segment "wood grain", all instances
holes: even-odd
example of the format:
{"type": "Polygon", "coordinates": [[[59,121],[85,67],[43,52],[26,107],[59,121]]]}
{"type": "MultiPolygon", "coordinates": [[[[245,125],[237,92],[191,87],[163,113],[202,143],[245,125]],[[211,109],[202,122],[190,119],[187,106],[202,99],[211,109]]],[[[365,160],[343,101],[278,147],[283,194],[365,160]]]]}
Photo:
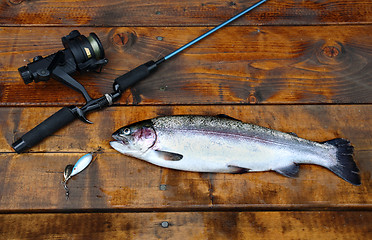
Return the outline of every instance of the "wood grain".
{"type": "Polygon", "coordinates": [[[370,209],[372,202],[371,187],[372,166],[371,162],[372,152],[370,105],[311,105],[277,106],[174,106],[112,107],[103,112],[96,112],[88,117],[96,124],[90,125],[77,122],[58,132],[28,153],[18,155],[11,152],[10,145],[12,141],[27,131],[59,108],[0,108],[1,143],[0,168],[0,182],[3,186],[0,190],[0,211],[52,210],[65,209],[75,210],[104,209],[146,210],[202,210],[209,207],[217,210],[230,209],[290,209],[294,210],[333,209],[370,209]],[[315,166],[301,166],[300,175],[298,179],[290,179],[275,173],[227,174],[204,174],[171,170],[158,167],[142,161],[119,154],[109,146],[110,136],[116,129],[131,123],[160,115],[181,114],[200,114],[214,115],[225,113],[248,122],[286,132],[295,132],[301,137],[316,141],[323,141],[339,137],[348,138],[355,146],[355,160],[361,171],[362,185],[357,187],[345,182],[326,169],[315,166]],[[86,152],[94,151],[101,150],[96,161],[85,171],[70,181],[71,196],[69,201],[65,201],[64,190],[60,183],[65,166],[73,163],[86,152]]]}
{"type": "MultiPolygon", "coordinates": [[[[257,27],[228,27],[224,29],[165,63],[151,76],[124,93],[119,103],[124,105],[183,104],[256,104],[331,103],[372,103],[372,45],[369,34],[372,30],[372,25],[362,26],[257,27]]],[[[83,96],[54,80],[25,85],[17,72],[17,68],[24,65],[36,55],[47,55],[55,52],[62,48],[60,37],[70,32],[70,28],[3,28],[0,32],[0,45],[2,60],[0,64],[0,105],[68,105],[84,103],[83,96]]],[[[109,62],[100,74],[93,73],[76,76],[93,97],[100,97],[104,93],[112,92],[112,84],[114,79],[139,65],[152,59],[157,59],[171,52],[204,32],[205,28],[126,28],[85,28],[80,31],[85,35],[92,31],[96,32],[103,42],[109,62]]]]}
{"type": "Polygon", "coordinates": [[[6,213],[10,211],[22,212],[35,211],[79,211],[120,209],[126,211],[200,211],[204,209],[225,210],[324,210],[369,210],[372,206],[372,196],[369,190],[372,186],[371,176],[372,170],[370,162],[371,150],[366,153],[356,151],[357,159],[361,172],[362,186],[354,186],[339,178],[329,171],[320,167],[304,165],[300,167],[299,177],[295,179],[290,179],[273,172],[250,173],[244,174],[207,174],[172,170],[158,167],[137,159],[126,157],[118,153],[106,152],[98,155],[96,160],[83,172],[69,181],[70,196],[69,200],[65,200],[65,191],[61,183],[63,179],[63,171],[66,165],[75,163],[83,154],[71,153],[27,154],[20,155],[12,154],[1,154],[0,180],[2,184],[0,206],[0,212],[6,213]]]}
{"type": "Polygon", "coordinates": [[[355,211],[345,212],[325,212],[202,212],[186,213],[182,212],[172,213],[89,213],[81,214],[77,213],[67,214],[22,214],[0,215],[0,238],[5,239],[266,239],[336,239],[347,239],[363,240],[372,238],[371,229],[372,213],[355,211]]]}
{"type": "MultiPolygon", "coordinates": [[[[111,134],[119,128],[132,123],[162,115],[174,115],[191,114],[210,115],[227,114],[242,121],[278,130],[284,132],[294,132],[299,136],[314,141],[320,142],[339,137],[349,139],[355,146],[356,150],[367,151],[371,150],[372,142],[372,134],[371,130],[372,120],[370,116],[372,105],[293,105],[289,106],[283,105],[263,105],[248,105],[244,106],[236,105],[206,105],[202,106],[133,106],[111,107],[101,111],[92,113],[87,118],[95,123],[92,125],[77,121],[56,133],[46,141],[33,148],[31,152],[86,152],[101,148],[108,152],[110,148],[107,142],[111,140],[111,134]]],[[[49,116],[60,109],[56,107],[34,108],[29,107],[19,108],[0,108],[0,152],[9,153],[13,152],[10,146],[12,142],[20,137],[49,116]]]]}
{"type": "Polygon", "coordinates": [[[100,74],[92,73],[75,76],[95,99],[112,90],[112,80],[142,63],[162,57],[251,5],[259,0],[168,1],[104,0],[67,1],[45,0],[2,0],[0,7],[0,239],[276,239],[371,239],[372,220],[372,122],[370,115],[372,108],[372,43],[369,36],[372,31],[372,0],[325,0],[319,1],[271,0],[161,66],[154,75],[123,93],[118,105],[87,116],[96,124],[92,125],[75,122],[24,154],[15,154],[10,146],[14,141],[63,106],[84,104],[83,96],[53,80],[25,86],[16,70],[37,55],[45,56],[62,49],[61,38],[75,28],[85,35],[95,31],[103,43],[109,62],[100,74]],[[326,169],[317,166],[301,165],[298,179],[290,179],[272,172],[244,174],[205,174],[177,171],[158,167],[137,159],[126,157],[109,147],[112,132],[124,125],[155,116],[173,114],[226,114],[244,121],[286,132],[294,132],[300,136],[315,141],[322,141],[340,137],[349,139],[355,147],[354,158],[361,171],[362,185],[358,187],[345,182],[326,169]],[[65,165],[73,163],[86,152],[98,150],[97,158],[87,169],[69,181],[70,199],[66,200],[61,182],[65,165]]]}
{"type": "MultiPolygon", "coordinates": [[[[29,25],[60,26],[183,26],[216,25],[249,7],[258,1],[253,0],[247,1],[242,0],[236,1],[215,0],[211,1],[184,1],[180,0],[170,1],[149,1],[121,0],[103,1],[99,0],[77,1],[57,1],[53,0],[43,1],[3,0],[0,5],[0,25],[12,26],[29,25]]],[[[317,1],[271,0],[237,21],[233,25],[304,25],[335,24],[366,23],[370,24],[372,20],[371,16],[372,6],[370,0],[347,0],[339,1],[333,0],[317,1]]]]}

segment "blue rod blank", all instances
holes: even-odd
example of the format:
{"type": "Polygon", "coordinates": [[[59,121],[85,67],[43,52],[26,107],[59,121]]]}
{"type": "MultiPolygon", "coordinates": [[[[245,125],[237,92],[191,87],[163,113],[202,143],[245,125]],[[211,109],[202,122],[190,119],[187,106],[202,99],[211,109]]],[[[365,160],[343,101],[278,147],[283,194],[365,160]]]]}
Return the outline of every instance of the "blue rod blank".
{"type": "Polygon", "coordinates": [[[189,47],[206,37],[218,30],[226,25],[239,18],[250,11],[267,1],[268,0],[261,0],[261,1],[248,8],[235,16],[217,26],[207,32],[195,39],[176,50],[168,55],[164,57],[164,60],[167,60],[184,50],[189,47]]]}

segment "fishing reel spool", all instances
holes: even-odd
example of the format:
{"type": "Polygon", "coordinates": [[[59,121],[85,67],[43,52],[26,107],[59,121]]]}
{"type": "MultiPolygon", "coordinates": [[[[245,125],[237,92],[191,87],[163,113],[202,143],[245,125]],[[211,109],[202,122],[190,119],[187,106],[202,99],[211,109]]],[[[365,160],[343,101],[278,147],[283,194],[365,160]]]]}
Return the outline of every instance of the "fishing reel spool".
{"type": "Polygon", "coordinates": [[[77,72],[83,72],[96,71],[109,62],[106,58],[102,44],[96,34],[91,32],[87,38],[78,31],[74,29],[69,35],[62,37],[62,42],[65,49],[57,52],[46,57],[38,56],[34,57],[32,62],[19,68],[18,70],[25,84],[28,84],[34,81],[36,83],[42,81],[48,81],[51,77],[63,83],[77,91],[83,94],[83,95],[88,103],[92,99],[82,85],[70,76],[77,72]]]}

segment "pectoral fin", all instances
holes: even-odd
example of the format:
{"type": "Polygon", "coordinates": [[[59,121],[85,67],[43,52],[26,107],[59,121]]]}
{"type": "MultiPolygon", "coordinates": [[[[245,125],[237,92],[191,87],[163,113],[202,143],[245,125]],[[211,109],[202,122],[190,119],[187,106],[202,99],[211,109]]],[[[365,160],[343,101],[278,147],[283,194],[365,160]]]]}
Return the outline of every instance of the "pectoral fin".
{"type": "Polygon", "coordinates": [[[290,165],[279,169],[272,169],[275,171],[287,177],[293,178],[298,177],[299,169],[299,165],[293,164],[290,165]]]}
{"type": "Polygon", "coordinates": [[[164,160],[171,161],[178,161],[182,159],[183,157],[183,155],[176,153],[164,151],[159,150],[155,150],[156,153],[158,157],[164,160]]]}

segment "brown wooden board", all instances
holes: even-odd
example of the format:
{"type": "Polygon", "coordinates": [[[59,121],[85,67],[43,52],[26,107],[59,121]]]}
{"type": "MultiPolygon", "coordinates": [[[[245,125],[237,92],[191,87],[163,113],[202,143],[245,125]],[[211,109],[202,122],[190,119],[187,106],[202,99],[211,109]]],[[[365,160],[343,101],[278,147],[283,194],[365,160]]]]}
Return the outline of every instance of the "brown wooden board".
{"type": "MultiPolygon", "coordinates": [[[[371,151],[372,141],[371,132],[372,120],[370,116],[372,105],[253,105],[218,105],[214,106],[206,105],[204,106],[133,106],[111,107],[104,110],[89,114],[88,118],[95,124],[87,124],[77,120],[67,127],[61,130],[31,150],[33,152],[84,152],[102,148],[108,152],[110,148],[107,142],[111,140],[111,134],[120,127],[143,120],[164,115],[176,115],[189,114],[210,115],[227,114],[234,118],[250,123],[278,130],[284,132],[294,132],[299,136],[311,140],[320,142],[339,137],[349,139],[355,146],[356,150],[371,151]]],[[[56,107],[48,107],[6,108],[2,107],[0,111],[0,152],[9,153],[13,152],[10,146],[11,143],[48,117],[60,109],[56,107]]]]}
{"type": "Polygon", "coordinates": [[[95,124],[91,125],[75,122],[32,149],[31,153],[13,154],[9,144],[36,125],[42,119],[55,112],[58,108],[0,108],[1,145],[0,168],[0,205],[1,211],[36,211],[66,209],[75,210],[103,209],[146,210],[201,210],[207,208],[222,210],[235,209],[290,209],[294,210],[333,209],[371,209],[372,199],[371,191],[372,158],[370,105],[326,105],[222,106],[161,106],[113,107],[101,112],[92,113],[89,117],[95,124]],[[315,141],[323,141],[339,137],[350,139],[355,148],[355,160],[361,170],[362,186],[354,186],[342,180],[329,171],[317,166],[301,166],[299,179],[287,178],[273,172],[242,174],[205,174],[172,170],[158,167],[137,159],[127,157],[110,148],[111,135],[116,129],[131,123],[160,115],[171,115],[202,114],[208,115],[227,114],[237,119],[286,132],[295,132],[298,136],[315,141]],[[68,182],[71,192],[70,199],[66,201],[62,185],[63,171],[67,164],[74,164],[84,153],[100,150],[97,159],[83,172],[68,182]]]}
{"type": "Polygon", "coordinates": [[[102,41],[109,62],[100,73],[86,73],[74,76],[85,86],[92,97],[96,98],[112,91],[113,79],[150,60],[157,60],[258,1],[254,0],[224,1],[220,0],[208,1],[154,1],[116,0],[56,1],[0,0],[0,239],[364,239],[372,239],[372,127],[372,63],[372,43],[369,36],[372,31],[372,0],[325,0],[321,1],[271,0],[162,65],[155,74],[125,92],[116,106],[87,115],[94,125],[75,121],[26,153],[16,154],[10,146],[13,142],[63,106],[84,104],[83,97],[55,80],[25,85],[16,70],[38,55],[46,56],[62,49],[61,38],[76,28],[85,36],[94,31],[102,41]],[[215,174],[178,171],[159,167],[137,159],[124,156],[110,147],[111,135],[116,129],[128,124],[157,116],[179,114],[228,115],[243,121],[287,132],[292,132],[303,138],[320,142],[335,138],[348,138],[355,148],[354,159],[360,170],[362,186],[354,186],[341,179],[327,169],[312,165],[301,165],[298,178],[290,179],[273,172],[237,174],[215,174]],[[98,151],[95,159],[87,169],[69,181],[70,197],[67,201],[62,183],[64,166],[75,163],[86,152],[98,151]]]}
{"type": "MultiPolygon", "coordinates": [[[[125,92],[120,100],[120,104],[148,105],[158,104],[249,104],[344,103],[372,103],[371,85],[372,67],[372,44],[369,34],[372,30],[372,25],[358,26],[258,27],[228,27],[213,35],[160,66],[157,72],[125,92]]],[[[0,105],[61,105],[84,104],[83,97],[78,93],[54,80],[25,85],[17,72],[17,68],[27,64],[34,56],[51,54],[63,48],[59,37],[67,34],[74,28],[25,28],[0,28],[0,39],[1,58],[0,67],[0,105]]],[[[76,76],[94,98],[106,93],[112,92],[112,84],[115,78],[150,60],[156,60],[169,53],[206,31],[206,28],[192,27],[183,28],[121,27],[117,28],[82,28],[78,30],[87,35],[92,31],[96,32],[102,41],[109,61],[100,74],[95,73],[83,74],[76,76]]]]}
{"type": "Polygon", "coordinates": [[[53,211],[69,210],[78,211],[121,209],[127,211],[200,211],[204,209],[225,210],[323,210],[327,209],[346,210],[359,209],[369,211],[372,207],[372,198],[370,190],[372,186],[370,160],[372,152],[363,153],[356,151],[357,160],[361,170],[362,186],[354,186],[342,180],[329,171],[320,167],[304,165],[300,167],[300,173],[298,178],[293,179],[285,177],[273,172],[238,174],[213,174],[177,171],[159,167],[140,160],[127,157],[117,153],[106,152],[98,155],[96,159],[88,168],[68,182],[70,196],[67,201],[62,183],[64,170],[66,165],[75,163],[83,154],[71,153],[27,154],[20,155],[12,154],[1,154],[0,180],[2,185],[1,189],[0,212],[14,211],[18,212],[53,211]]]}
{"type": "Polygon", "coordinates": [[[77,213],[67,214],[22,214],[0,215],[0,238],[5,239],[201,239],[307,239],[311,240],[316,239],[353,239],[358,240],[370,239],[372,235],[371,230],[372,212],[361,212],[357,211],[345,212],[326,212],[202,212],[186,213],[182,212],[168,213],[89,213],[81,214],[77,213]]]}
{"type": "MultiPolygon", "coordinates": [[[[100,0],[80,1],[57,1],[53,0],[43,1],[3,0],[0,6],[0,25],[12,26],[27,25],[68,26],[167,26],[216,25],[249,7],[259,0],[253,0],[225,1],[221,0],[209,1],[185,1],[181,0],[171,1],[152,1],[120,0],[104,1],[100,0]]],[[[240,25],[308,25],[331,24],[372,23],[371,13],[372,9],[371,0],[350,0],[338,1],[334,0],[316,1],[274,0],[269,0],[261,6],[237,21],[233,24],[240,25]]]]}

